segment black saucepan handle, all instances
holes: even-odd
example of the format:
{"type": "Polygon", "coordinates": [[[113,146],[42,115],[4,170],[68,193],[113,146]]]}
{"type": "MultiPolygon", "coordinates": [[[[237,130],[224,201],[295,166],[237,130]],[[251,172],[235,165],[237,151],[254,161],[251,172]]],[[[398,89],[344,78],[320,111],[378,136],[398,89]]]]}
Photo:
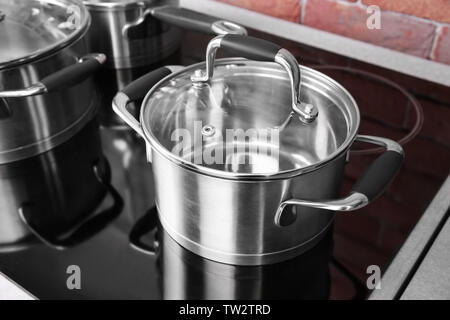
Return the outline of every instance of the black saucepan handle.
{"type": "Polygon", "coordinates": [[[162,67],[155,70],[135,80],[122,89],[121,92],[128,96],[130,102],[142,99],[152,87],[162,79],[172,73],[171,70],[166,67],[162,67]]]}
{"type": "Polygon", "coordinates": [[[56,72],[44,78],[40,81],[46,88],[46,92],[51,92],[56,91],[70,87],[80,83],[85,80],[99,69],[102,65],[106,59],[104,55],[89,55],[84,58],[78,63],[71,65],[56,72]]]}
{"type": "Polygon", "coordinates": [[[99,165],[95,165],[93,169],[97,178],[107,189],[113,200],[113,204],[108,208],[100,212],[89,217],[64,235],[60,237],[48,236],[38,230],[31,221],[33,219],[31,210],[27,210],[26,206],[22,207],[19,211],[20,218],[27,226],[32,233],[42,242],[55,249],[62,250],[66,248],[74,246],[83,242],[92,237],[109,225],[113,220],[119,216],[123,208],[123,200],[119,194],[110,183],[111,174],[109,165],[105,162],[103,173],[99,165]]]}
{"type": "Polygon", "coordinates": [[[128,111],[127,106],[129,102],[135,102],[145,97],[149,90],[162,79],[178,69],[183,69],[183,67],[177,66],[169,66],[165,67],[162,67],[151,72],[135,80],[120,91],[115,96],[112,103],[112,107],[115,113],[119,115],[123,121],[124,121],[142,137],[144,137],[144,134],[140,124],[133,114],[128,111]]]}
{"type": "Polygon", "coordinates": [[[233,23],[224,21],[214,17],[201,13],[187,9],[174,6],[162,6],[160,7],[152,8],[151,12],[153,17],[157,19],[178,27],[207,34],[221,34],[228,33],[247,34],[246,29],[233,23]]]}
{"type": "Polygon", "coordinates": [[[250,60],[267,61],[269,62],[274,61],[277,54],[282,47],[269,41],[253,37],[232,34],[228,34],[223,36],[220,45],[223,49],[236,56],[241,56],[250,60]]]}
{"type": "Polygon", "coordinates": [[[0,98],[18,98],[39,95],[62,90],[75,85],[85,80],[100,68],[106,61],[106,56],[103,54],[97,53],[93,53],[83,57],[76,63],[55,72],[47,76],[29,87],[4,91],[0,91],[0,98]]]}
{"type": "Polygon", "coordinates": [[[284,209],[288,205],[295,205],[320,209],[335,211],[342,211],[344,212],[357,210],[367,205],[380,196],[389,185],[400,169],[404,159],[404,152],[401,146],[396,142],[386,138],[363,135],[358,135],[355,140],[384,146],[387,150],[377,158],[361,175],[353,186],[349,195],[343,198],[318,200],[314,199],[299,199],[295,198],[284,200],[280,205],[275,215],[275,223],[280,226],[284,209]]]}
{"type": "Polygon", "coordinates": [[[401,168],[404,157],[403,153],[395,152],[397,151],[388,150],[382,154],[367,168],[365,170],[353,186],[351,190],[353,192],[358,192],[363,194],[367,197],[369,201],[372,201],[380,195],[381,195],[386,188],[391,182],[401,168]]]}

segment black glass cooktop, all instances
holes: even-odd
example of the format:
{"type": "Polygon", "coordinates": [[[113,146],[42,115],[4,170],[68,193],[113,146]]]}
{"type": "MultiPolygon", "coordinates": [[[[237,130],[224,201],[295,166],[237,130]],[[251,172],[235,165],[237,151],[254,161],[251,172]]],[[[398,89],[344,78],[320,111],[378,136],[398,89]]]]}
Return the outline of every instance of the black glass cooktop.
{"type": "MultiPolygon", "coordinates": [[[[93,120],[81,132],[64,144],[44,155],[15,164],[0,166],[1,189],[0,212],[0,271],[40,299],[349,299],[366,298],[369,292],[365,285],[367,265],[379,265],[384,270],[402,243],[445,177],[431,171],[422,181],[428,184],[426,189],[419,185],[421,197],[414,196],[414,190],[401,191],[414,185],[408,178],[409,167],[416,175],[420,160],[411,146],[409,162],[400,174],[401,181],[379,199],[381,206],[357,216],[337,217],[335,226],[318,245],[294,259],[273,265],[249,267],[239,267],[209,261],[187,251],[172,240],[159,225],[153,196],[152,167],[147,163],[144,143],[133,131],[117,125],[112,113],[103,109],[110,104],[105,103],[97,120],[93,120]],[[378,232],[378,225],[388,226],[394,224],[398,232],[393,234],[385,230],[381,237],[378,232]],[[403,220],[391,220],[392,212],[409,216],[405,226],[403,220]],[[411,206],[390,205],[391,198],[401,202],[412,202],[411,206]],[[369,218],[375,215],[379,224],[372,225],[369,218]],[[103,126],[98,130],[98,120],[103,126]]],[[[312,65],[336,64],[342,67],[359,67],[375,73],[384,72],[392,79],[429,92],[429,87],[416,79],[410,79],[335,55],[269,36],[251,32],[286,46],[306,63],[312,65]]],[[[186,65],[202,60],[209,37],[185,32],[180,50],[165,62],[186,65]]],[[[362,110],[362,128],[365,132],[385,130],[384,135],[398,140],[411,130],[411,119],[399,127],[394,124],[380,125],[376,112],[365,104],[362,110]]],[[[378,83],[374,92],[366,80],[331,68],[329,72],[353,94],[372,92],[369,98],[381,93],[382,87],[378,83]]],[[[343,190],[354,182],[354,173],[351,166],[343,190]]],[[[108,86],[105,100],[109,99],[116,89],[108,86]]],[[[391,109],[390,116],[395,117],[396,112],[403,113],[401,109],[391,109]]],[[[408,104],[397,97],[395,103],[408,104]]],[[[358,164],[366,165],[366,161],[353,160],[358,164]]],[[[141,74],[146,70],[135,70],[131,73],[141,74]]],[[[427,146],[432,149],[428,138],[427,146]]]]}
{"type": "MultiPolygon", "coordinates": [[[[102,128],[101,133],[104,153],[111,169],[113,187],[121,197],[116,199],[107,189],[107,194],[93,214],[98,217],[110,212],[112,216],[104,218],[105,222],[83,226],[85,232],[75,232],[47,241],[48,233],[36,227],[44,239],[38,239],[31,235],[16,243],[2,245],[0,256],[0,270],[40,299],[237,299],[328,299],[331,283],[329,265],[332,255],[332,233],[328,234],[318,245],[304,254],[287,262],[265,266],[240,267],[218,263],[204,259],[186,250],[173,241],[160,226],[152,197],[151,170],[145,161],[145,150],[143,142],[131,131],[102,128]],[[65,238],[74,240],[64,242],[65,238]],[[80,278],[73,278],[76,273],[80,278]]],[[[75,140],[66,143],[76,148],[75,140]]],[[[68,161],[64,156],[60,161],[68,161]]]]}

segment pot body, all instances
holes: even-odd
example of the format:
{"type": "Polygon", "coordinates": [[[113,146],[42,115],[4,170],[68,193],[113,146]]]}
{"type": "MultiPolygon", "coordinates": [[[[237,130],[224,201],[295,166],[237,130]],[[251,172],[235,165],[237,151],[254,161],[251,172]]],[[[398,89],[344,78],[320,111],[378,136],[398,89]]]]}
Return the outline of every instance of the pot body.
{"type": "Polygon", "coordinates": [[[275,216],[280,205],[284,200],[292,198],[309,199],[332,199],[339,196],[345,165],[345,153],[317,170],[289,179],[262,181],[246,181],[222,179],[194,172],[177,165],[155,152],[151,155],[155,179],[156,201],[162,225],[167,230],[168,234],[184,247],[203,257],[224,263],[242,265],[253,265],[273,263],[291,258],[309,249],[318,242],[332,223],[335,214],[328,211],[305,207],[288,207],[284,210],[291,210],[290,218],[283,222],[284,227],[277,224],[275,216]]]}
{"type": "Polygon", "coordinates": [[[179,44],[179,30],[164,23],[156,19],[148,17],[145,22],[145,28],[131,38],[124,36],[123,31],[124,27],[137,21],[142,15],[146,9],[156,6],[171,4],[177,5],[179,1],[148,0],[144,1],[119,1],[114,4],[100,1],[84,1],[92,17],[92,24],[88,34],[89,42],[92,50],[99,52],[103,52],[108,56],[107,66],[111,68],[122,69],[128,69],[137,67],[148,66],[163,59],[173,53],[177,48],[179,44]]]}
{"type": "Polygon", "coordinates": [[[113,110],[147,142],[147,159],[152,163],[155,175],[156,202],[161,223],[171,237],[186,248],[203,257],[228,264],[253,265],[274,263],[291,258],[314,246],[330,227],[334,216],[331,212],[356,210],[365,206],[382,194],[401,167],[404,155],[400,145],[389,139],[357,134],[360,120],[357,104],[348,92],[335,81],[314,70],[299,66],[292,54],[276,45],[260,39],[236,35],[222,35],[213,39],[208,44],[206,62],[182,69],[172,66],[160,68],[135,81],[116,95],[113,101],[113,110]],[[339,197],[348,152],[355,140],[381,145],[387,149],[364,172],[352,187],[351,192],[343,198],[339,197]],[[215,52],[222,46],[251,59],[277,62],[272,64],[240,59],[223,59],[215,62],[215,52]],[[127,108],[128,104],[144,97],[139,122],[127,108]]]}
{"type": "Polygon", "coordinates": [[[107,56],[106,68],[95,75],[94,80],[101,93],[100,104],[100,116],[101,124],[108,127],[122,127],[124,122],[111,111],[111,102],[116,92],[120,90],[133,81],[153,69],[160,66],[159,62],[172,55],[178,49],[180,38],[180,30],[151,17],[146,17],[145,27],[142,33],[132,38],[125,37],[122,31],[124,27],[138,20],[143,14],[145,10],[154,6],[169,4],[178,5],[178,0],[150,0],[146,1],[124,1],[111,5],[96,1],[84,1],[92,18],[91,26],[87,35],[90,48],[97,52],[104,52],[107,56]]]}
{"type": "MultiPolygon", "coordinates": [[[[0,164],[21,160],[49,150],[67,140],[82,128],[95,115],[96,93],[90,78],[76,85],[50,93],[28,97],[0,98],[0,151],[0,164]]],[[[47,56],[7,68],[0,69],[0,91],[12,90],[26,87],[38,82],[43,78],[64,68],[77,63],[78,59],[87,54],[88,50],[86,39],[82,37],[74,43],[47,56]]]]}
{"type": "Polygon", "coordinates": [[[97,178],[94,172],[94,165],[106,166],[102,153],[97,121],[90,122],[78,133],[67,142],[49,151],[34,157],[20,161],[0,165],[0,248],[22,241],[30,235],[30,230],[19,217],[19,210],[26,210],[34,227],[44,236],[52,237],[64,233],[78,224],[96,208],[105,196],[106,188],[97,178]]]}

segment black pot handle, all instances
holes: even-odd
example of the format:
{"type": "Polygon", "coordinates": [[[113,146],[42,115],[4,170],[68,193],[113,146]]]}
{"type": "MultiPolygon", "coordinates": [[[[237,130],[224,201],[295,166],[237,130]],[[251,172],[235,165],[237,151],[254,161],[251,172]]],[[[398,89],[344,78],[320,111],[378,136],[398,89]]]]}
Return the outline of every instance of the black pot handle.
{"type": "Polygon", "coordinates": [[[147,27],[146,22],[148,18],[155,18],[159,20],[178,27],[211,35],[228,34],[236,34],[247,35],[247,30],[243,27],[229,21],[221,20],[211,16],[187,9],[174,6],[163,6],[159,7],[156,7],[145,10],[141,16],[135,21],[123,27],[122,32],[125,37],[131,39],[147,38],[147,27]]]}
{"type": "Polygon", "coordinates": [[[38,82],[26,88],[22,89],[6,91],[0,91],[0,98],[13,98],[26,97],[59,91],[75,85],[85,80],[100,68],[106,62],[106,56],[103,54],[92,53],[83,57],[75,64],[64,68],[44,78],[38,82]]]}
{"type": "Polygon", "coordinates": [[[171,69],[167,67],[161,67],[147,74],[146,74],[135,80],[122,89],[121,92],[127,96],[130,103],[131,102],[136,101],[142,99],[152,87],[162,79],[172,73],[171,69]]]}
{"type": "Polygon", "coordinates": [[[281,227],[282,214],[286,205],[296,205],[334,211],[351,211],[359,209],[367,205],[383,193],[400,169],[404,158],[404,153],[402,147],[396,142],[392,140],[384,138],[362,135],[358,135],[356,139],[360,141],[380,145],[385,147],[386,151],[377,158],[362,174],[352,188],[350,194],[346,197],[341,199],[327,200],[311,200],[291,199],[283,201],[280,205],[275,216],[275,223],[281,227]]]}
{"type": "Polygon", "coordinates": [[[177,66],[166,66],[155,70],[135,80],[129,84],[119,92],[115,96],[112,103],[112,107],[116,114],[117,114],[132,128],[141,136],[144,137],[141,125],[134,115],[127,110],[127,104],[131,102],[137,101],[145,97],[145,96],[151,88],[161,80],[172,73],[183,69],[183,67],[177,66]]]}
{"type": "Polygon", "coordinates": [[[110,183],[111,174],[109,165],[105,162],[104,170],[102,173],[102,168],[96,164],[93,168],[95,174],[100,183],[102,183],[106,188],[113,200],[113,204],[108,208],[99,213],[93,215],[87,218],[64,235],[60,237],[50,237],[39,231],[32,222],[32,213],[28,210],[26,205],[21,207],[19,210],[19,215],[23,223],[27,225],[32,234],[36,236],[39,240],[50,247],[58,250],[62,250],[79,244],[87,240],[95,235],[106,227],[119,216],[123,208],[123,201],[120,195],[110,183]]]}
{"type": "Polygon", "coordinates": [[[352,187],[351,192],[363,194],[368,198],[369,202],[374,200],[383,193],[383,192],[393,179],[399,170],[402,164],[404,158],[403,154],[390,150],[388,150],[378,157],[362,174],[352,187]]]}
{"type": "Polygon", "coordinates": [[[131,246],[135,249],[141,252],[152,255],[156,254],[156,251],[158,247],[158,243],[155,239],[151,244],[145,242],[142,238],[146,235],[157,230],[158,223],[158,219],[157,210],[155,206],[149,210],[136,222],[131,231],[129,235],[129,242],[131,246]]]}
{"type": "Polygon", "coordinates": [[[310,123],[316,119],[318,115],[318,109],[313,105],[308,103],[304,103],[300,100],[301,80],[301,69],[295,57],[289,51],[274,43],[254,37],[230,34],[216,36],[208,43],[206,55],[206,73],[201,70],[197,70],[191,78],[193,82],[208,82],[213,78],[216,53],[219,48],[224,49],[233,55],[253,60],[272,62],[278,63],[286,72],[290,81],[292,104],[292,109],[304,123],[310,123]]]}
{"type": "Polygon", "coordinates": [[[276,44],[269,41],[253,37],[248,36],[248,37],[239,36],[239,35],[228,34],[223,36],[221,42],[220,47],[231,54],[235,56],[241,56],[248,59],[253,60],[273,62],[275,61],[277,55],[282,48],[282,47],[276,44]]]}

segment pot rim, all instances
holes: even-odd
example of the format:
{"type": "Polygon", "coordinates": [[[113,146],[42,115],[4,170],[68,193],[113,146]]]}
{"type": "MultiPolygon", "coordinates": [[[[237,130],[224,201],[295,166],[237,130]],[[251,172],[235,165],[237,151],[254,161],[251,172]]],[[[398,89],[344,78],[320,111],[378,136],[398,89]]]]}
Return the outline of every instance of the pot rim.
{"type": "Polygon", "coordinates": [[[91,24],[91,17],[87,9],[81,0],[57,0],[63,3],[68,5],[73,4],[77,6],[81,9],[81,16],[84,17],[79,28],[62,40],[58,41],[51,45],[41,49],[37,50],[30,54],[25,56],[4,62],[0,62],[0,71],[6,69],[12,68],[38,60],[42,58],[50,56],[54,53],[60,51],[65,48],[81,39],[87,32],[91,24]]]}
{"type": "Polygon", "coordinates": [[[19,146],[13,149],[0,150],[0,165],[8,164],[14,162],[22,160],[44,153],[64,143],[75,135],[86,126],[85,125],[95,117],[98,109],[98,96],[95,95],[86,110],[78,118],[63,129],[48,137],[33,142],[27,145],[19,146]]]}
{"type": "MultiPolygon", "coordinates": [[[[144,114],[148,101],[154,92],[160,87],[162,83],[166,82],[189,70],[196,70],[205,65],[205,61],[191,65],[169,75],[162,79],[148,91],[141,105],[140,115],[139,119],[145,139],[152,151],[155,151],[166,159],[183,168],[201,174],[217,178],[229,180],[248,181],[260,181],[288,179],[317,170],[340,156],[348,151],[355,140],[359,129],[360,121],[360,114],[358,106],[351,94],[340,84],[335,80],[324,74],[311,68],[300,65],[302,73],[314,76],[329,85],[334,86],[340,91],[339,96],[343,96],[349,99],[351,104],[354,108],[355,116],[354,123],[349,132],[344,142],[335,151],[319,162],[303,167],[280,171],[275,173],[260,173],[256,174],[252,173],[237,173],[224,171],[201,166],[186,160],[174,154],[160,144],[157,138],[153,135],[144,121],[144,114]]],[[[243,58],[224,58],[222,59],[217,59],[216,62],[222,64],[250,61],[243,58]]]]}
{"type": "Polygon", "coordinates": [[[135,9],[143,9],[154,5],[155,0],[133,0],[111,1],[112,0],[106,1],[82,0],[85,6],[91,11],[119,11],[135,9]]]}

